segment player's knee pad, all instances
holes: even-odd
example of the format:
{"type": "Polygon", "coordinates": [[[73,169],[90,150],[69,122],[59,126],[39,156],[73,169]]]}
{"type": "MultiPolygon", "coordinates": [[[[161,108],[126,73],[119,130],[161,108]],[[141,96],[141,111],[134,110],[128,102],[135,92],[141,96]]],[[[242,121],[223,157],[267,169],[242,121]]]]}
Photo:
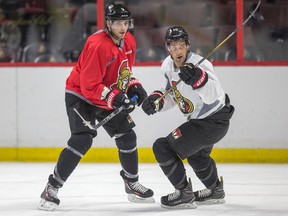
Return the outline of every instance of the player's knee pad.
{"type": "Polygon", "coordinates": [[[68,141],[68,146],[67,148],[75,154],[80,156],[81,157],[86,154],[87,151],[91,148],[93,140],[93,135],[88,133],[81,133],[77,134],[73,134],[68,141]]]}
{"type": "Polygon", "coordinates": [[[122,152],[121,151],[125,153],[125,152],[130,153],[128,152],[135,151],[136,149],[136,141],[137,137],[134,131],[135,130],[130,130],[121,136],[115,139],[116,143],[117,146],[120,152],[122,152]]]}
{"type": "Polygon", "coordinates": [[[174,151],[171,147],[167,139],[165,138],[158,138],[153,144],[153,152],[156,158],[156,160],[160,163],[171,160],[173,158],[177,157],[176,153],[174,151]]]}

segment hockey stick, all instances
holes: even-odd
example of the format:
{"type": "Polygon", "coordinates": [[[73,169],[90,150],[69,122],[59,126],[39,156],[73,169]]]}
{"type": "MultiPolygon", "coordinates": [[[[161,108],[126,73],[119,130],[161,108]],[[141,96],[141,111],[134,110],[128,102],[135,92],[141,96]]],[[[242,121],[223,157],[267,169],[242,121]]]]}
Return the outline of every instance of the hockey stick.
{"type": "MultiPolygon", "coordinates": [[[[105,124],[109,121],[114,117],[120,113],[121,111],[125,109],[125,107],[124,105],[120,107],[115,109],[112,113],[107,116],[101,121],[98,124],[94,125],[91,124],[90,121],[85,120],[83,116],[76,110],[78,109],[73,108],[74,110],[81,119],[82,119],[84,126],[86,126],[90,129],[92,130],[96,130],[105,124]]],[[[138,97],[136,96],[135,96],[130,99],[133,103],[134,102],[136,101],[138,97]]]]}
{"type": "MultiPolygon", "coordinates": [[[[203,61],[207,59],[217,50],[228,40],[240,29],[254,16],[259,7],[261,3],[261,0],[259,0],[255,8],[250,14],[246,20],[240,25],[229,35],[213,49],[207,56],[202,58],[199,62],[195,64],[193,68],[198,67],[203,61]]],[[[183,80],[180,79],[172,86],[160,97],[154,102],[156,109],[155,107],[155,111],[158,111],[159,109],[159,104],[162,99],[167,96],[168,93],[175,89],[178,84],[183,80]]]]}

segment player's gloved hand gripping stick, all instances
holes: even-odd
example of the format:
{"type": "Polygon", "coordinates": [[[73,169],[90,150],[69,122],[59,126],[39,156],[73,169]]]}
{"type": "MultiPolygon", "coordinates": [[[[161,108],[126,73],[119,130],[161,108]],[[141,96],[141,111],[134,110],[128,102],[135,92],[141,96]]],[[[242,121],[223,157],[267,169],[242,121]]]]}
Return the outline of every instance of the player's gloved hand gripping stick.
{"type": "MultiPolygon", "coordinates": [[[[125,107],[124,105],[120,107],[115,109],[114,111],[101,121],[98,124],[94,125],[91,124],[90,121],[85,120],[81,114],[74,108],[74,110],[77,114],[82,120],[84,125],[88,127],[88,128],[92,130],[96,130],[100,127],[102,126],[118,114],[125,109],[125,107]]],[[[132,102],[136,102],[138,97],[136,96],[135,96],[130,99],[132,102]]]]}
{"type": "MultiPolygon", "coordinates": [[[[261,3],[261,0],[259,0],[255,8],[250,14],[246,20],[240,25],[229,35],[213,49],[207,56],[202,58],[199,62],[194,65],[194,68],[198,67],[205,59],[207,59],[220,47],[228,40],[240,29],[254,16],[259,7],[261,3]]],[[[156,108],[155,111],[158,111],[159,109],[159,104],[161,100],[168,95],[168,93],[175,89],[178,84],[183,80],[179,79],[174,85],[165,92],[164,92],[162,96],[157,99],[154,103],[156,108]]]]}

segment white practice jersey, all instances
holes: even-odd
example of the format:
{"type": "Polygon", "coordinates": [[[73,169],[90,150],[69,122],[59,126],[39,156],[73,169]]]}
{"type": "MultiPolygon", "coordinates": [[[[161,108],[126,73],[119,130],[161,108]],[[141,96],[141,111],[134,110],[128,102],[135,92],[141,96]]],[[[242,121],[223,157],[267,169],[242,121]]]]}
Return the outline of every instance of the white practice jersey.
{"type": "MultiPolygon", "coordinates": [[[[183,81],[178,84],[175,90],[172,90],[165,98],[163,109],[161,111],[167,110],[177,105],[180,110],[184,115],[190,119],[202,119],[216,112],[225,106],[225,94],[217,77],[215,74],[212,63],[207,60],[205,60],[198,66],[207,73],[208,77],[208,81],[204,86],[194,90],[191,86],[184,83],[183,81]]],[[[164,92],[177,82],[180,78],[179,79],[178,73],[180,72],[179,68],[176,68],[170,55],[166,57],[161,66],[161,69],[164,74],[163,85],[160,90],[164,92]]],[[[196,64],[203,58],[196,53],[189,52],[187,58],[186,63],[191,63],[196,64]]]]}

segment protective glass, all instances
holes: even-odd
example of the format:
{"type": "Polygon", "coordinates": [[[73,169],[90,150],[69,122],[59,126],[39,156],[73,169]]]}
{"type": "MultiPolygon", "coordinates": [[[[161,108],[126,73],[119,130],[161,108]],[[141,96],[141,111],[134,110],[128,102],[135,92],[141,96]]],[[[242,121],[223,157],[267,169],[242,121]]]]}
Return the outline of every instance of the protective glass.
{"type": "Polygon", "coordinates": [[[129,28],[133,28],[133,21],[132,19],[130,20],[114,20],[112,21],[111,19],[110,23],[111,27],[115,29],[127,28],[131,29],[129,28]]]}
{"type": "Polygon", "coordinates": [[[181,50],[181,51],[189,47],[188,46],[186,43],[182,43],[184,44],[176,45],[171,45],[171,44],[167,46],[169,51],[175,52],[173,51],[181,50]]]}

